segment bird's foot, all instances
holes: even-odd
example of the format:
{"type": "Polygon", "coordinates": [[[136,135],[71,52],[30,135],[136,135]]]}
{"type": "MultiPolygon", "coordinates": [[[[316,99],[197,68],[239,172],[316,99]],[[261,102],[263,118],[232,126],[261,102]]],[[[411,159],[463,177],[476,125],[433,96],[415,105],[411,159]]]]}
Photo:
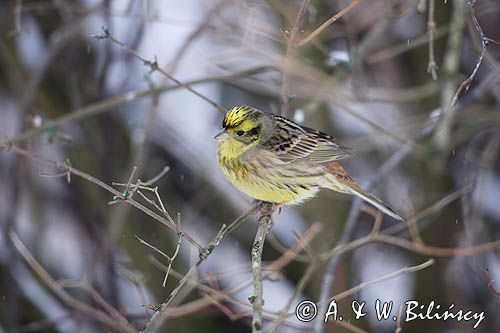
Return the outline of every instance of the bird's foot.
{"type": "Polygon", "coordinates": [[[281,209],[283,205],[284,204],[279,204],[262,201],[260,201],[259,206],[259,211],[261,215],[266,215],[271,216],[276,212],[274,211],[278,210],[278,214],[281,213],[281,209]]]}

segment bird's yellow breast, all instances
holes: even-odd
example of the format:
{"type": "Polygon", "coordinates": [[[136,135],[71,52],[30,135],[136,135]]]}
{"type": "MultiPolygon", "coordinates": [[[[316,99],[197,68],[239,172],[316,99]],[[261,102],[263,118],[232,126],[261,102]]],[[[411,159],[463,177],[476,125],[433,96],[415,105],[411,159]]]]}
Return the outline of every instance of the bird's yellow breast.
{"type": "Polygon", "coordinates": [[[235,140],[226,140],[219,143],[219,147],[217,155],[220,168],[230,183],[244,193],[258,200],[276,203],[291,204],[297,204],[314,196],[320,189],[312,184],[304,185],[310,182],[288,176],[278,169],[264,163],[258,159],[249,159],[244,156],[245,146],[241,143],[235,140]]]}

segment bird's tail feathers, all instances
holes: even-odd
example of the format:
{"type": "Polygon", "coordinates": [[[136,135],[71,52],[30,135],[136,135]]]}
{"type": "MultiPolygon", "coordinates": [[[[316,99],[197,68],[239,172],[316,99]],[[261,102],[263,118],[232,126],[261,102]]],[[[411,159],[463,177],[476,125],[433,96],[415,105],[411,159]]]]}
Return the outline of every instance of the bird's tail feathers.
{"type": "Polygon", "coordinates": [[[381,200],[375,196],[365,191],[361,188],[358,186],[354,186],[356,187],[351,187],[351,193],[361,198],[374,206],[379,209],[384,213],[396,219],[397,220],[404,221],[404,219],[392,208],[386,204],[381,200]]]}

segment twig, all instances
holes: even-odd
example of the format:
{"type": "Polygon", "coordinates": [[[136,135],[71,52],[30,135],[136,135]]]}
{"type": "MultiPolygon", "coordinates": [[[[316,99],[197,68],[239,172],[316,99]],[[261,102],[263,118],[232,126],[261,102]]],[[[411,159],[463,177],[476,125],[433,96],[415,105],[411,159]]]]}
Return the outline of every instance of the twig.
{"type": "Polygon", "coordinates": [[[117,310],[106,301],[92,285],[90,285],[88,281],[84,278],[77,280],[58,280],[57,282],[64,288],[76,288],[81,289],[88,293],[96,304],[98,304],[105,310],[115,319],[123,322],[127,321],[125,317],[117,310]]]}
{"type": "Polygon", "coordinates": [[[290,35],[284,57],[283,74],[282,78],[281,95],[281,100],[282,104],[281,111],[281,115],[286,116],[290,116],[289,103],[289,84],[290,82],[289,75],[290,57],[292,59],[295,48],[295,41],[298,35],[301,23],[306,12],[309,4],[310,0],[303,0],[290,35]]]}
{"type": "Polygon", "coordinates": [[[361,283],[358,285],[335,295],[327,299],[326,302],[329,302],[334,299],[338,301],[354,294],[367,287],[387,281],[406,274],[416,272],[424,269],[434,264],[435,263],[434,259],[428,259],[428,260],[418,265],[403,268],[378,278],[371,281],[361,283]]]}
{"type": "MultiPolygon", "coordinates": [[[[453,108],[462,92],[468,90],[478,71],[486,54],[487,48],[490,43],[500,44],[498,42],[485,36],[481,27],[475,15],[474,6],[476,1],[467,0],[467,5],[475,28],[480,38],[482,48],[473,71],[459,86],[451,98],[453,87],[453,82],[448,80],[443,91],[441,103],[444,115],[440,125],[436,134],[436,139],[441,148],[448,145],[451,128],[453,108]]],[[[450,39],[450,49],[445,58],[445,70],[450,73],[454,72],[458,69],[459,49],[461,43],[462,29],[464,25],[464,5],[462,1],[454,2],[454,11],[450,39]],[[455,36],[454,40],[451,36],[455,36]]]]}
{"type": "Polygon", "coordinates": [[[279,271],[295,258],[299,252],[303,249],[305,245],[311,242],[322,229],[322,223],[313,223],[308,229],[300,239],[289,249],[280,257],[268,265],[267,264],[267,269],[275,271],[279,271]]]}
{"type": "Polygon", "coordinates": [[[372,229],[371,234],[377,234],[380,230],[382,224],[383,216],[383,215],[381,211],[377,209],[375,214],[375,220],[372,229]]]}
{"type": "Polygon", "coordinates": [[[484,272],[484,274],[486,278],[488,281],[488,286],[494,294],[495,296],[500,297],[500,292],[498,291],[497,290],[494,285],[494,281],[490,275],[489,273],[489,269],[486,269],[484,272]]]}
{"type": "Polygon", "coordinates": [[[223,225],[216,236],[206,247],[201,249],[199,255],[199,259],[196,264],[192,266],[169,296],[163,302],[163,303],[156,307],[156,311],[147,324],[143,332],[145,333],[150,332],[157,332],[169,315],[167,309],[170,304],[185,285],[191,280],[191,276],[195,273],[201,264],[206,261],[206,260],[220,242],[224,238],[231,232],[237,228],[246,218],[257,210],[257,206],[255,205],[250,209],[239,217],[228,226],[223,225]]]}
{"type": "MultiPolygon", "coordinates": [[[[325,261],[335,256],[368,244],[377,234],[370,233],[369,235],[355,240],[343,245],[338,245],[326,252],[318,254],[320,261],[325,261]]],[[[466,193],[473,189],[466,186],[448,195],[429,207],[416,214],[415,218],[417,221],[426,216],[439,210],[446,205],[459,198],[466,193]]],[[[388,227],[380,231],[380,234],[394,234],[403,230],[408,227],[401,222],[390,227],[388,227]]]]}
{"type": "MultiPolygon", "coordinates": [[[[227,288],[223,290],[214,289],[199,282],[195,279],[189,279],[187,283],[192,286],[198,289],[203,293],[210,296],[210,298],[203,297],[205,298],[195,300],[178,306],[165,309],[164,314],[166,318],[185,316],[196,312],[214,303],[223,301],[246,308],[250,308],[248,302],[240,301],[230,296],[241,291],[251,285],[251,281],[243,283],[233,287],[227,288]]],[[[159,262],[156,258],[152,257],[151,260],[154,266],[166,272],[166,266],[159,262]]],[[[171,274],[175,278],[179,280],[183,279],[184,276],[172,269],[171,274]]],[[[266,317],[275,318],[270,311],[265,311],[266,317]]],[[[231,320],[236,320],[241,314],[235,314],[230,317],[231,320]]],[[[248,312],[248,316],[251,316],[251,312],[248,312]]]]}
{"type": "Polygon", "coordinates": [[[429,44],[428,48],[429,56],[427,71],[432,75],[433,80],[437,80],[437,75],[436,71],[438,67],[435,61],[434,50],[434,42],[436,31],[436,25],[434,17],[435,7],[435,0],[429,0],[428,17],[427,29],[428,29],[429,44]]]}
{"type": "MultiPolygon", "coordinates": [[[[187,283],[199,289],[203,293],[207,293],[211,297],[204,297],[178,306],[165,308],[163,315],[167,318],[176,318],[195,313],[217,302],[225,301],[248,309],[251,306],[247,302],[243,302],[235,299],[230,296],[239,292],[240,292],[252,284],[252,281],[245,282],[221,291],[210,287],[200,283],[194,279],[189,279],[187,283]]],[[[245,311],[240,313],[235,314],[230,317],[232,321],[247,317],[251,317],[252,313],[251,311],[245,311]]],[[[267,319],[276,319],[277,317],[274,312],[263,310],[263,317],[267,319]]],[[[166,267],[155,258],[151,258],[154,265],[162,270],[166,270],[166,267]]],[[[172,269],[172,276],[180,280],[181,280],[183,276],[172,269]]],[[[288,326],[300,328],[300,326],[296,325],[292,322],[289,321],[284,323],[288,326]]],[[[264,277],[266,276],[268,272],[264,272],[264,277]]],[[[158,306],[153,307],[158,311],[158,306]]]]}
{"type": "MultiPolygon", "coordinates": [[[[144,121],[140,129],[144,135],[137,140],[132,153],[131,165],[137,165],[139,168],[143,166],[148,156],[150,140],[149,137],[151,134],[152,129],[156,123],[157,115],[159,111],[159,94],[155,94],[151,96],[151,106],[150,106],[144,121]]],[[[123,226],[122,222],[127,214],[128,210],[127,206],[122,206],[125,208],[122,208],[112,215],[110,233],[111,239],[116,239],[120,232],[123,226]]],[[[169,169],[167,165],[157,176],[150,180],[153,183],[160,179],[169,169]]],[[[155,84],[151,84],[151,88],[155,88],[155,84]]]]}
{"type": "MultiPolygon", "coordinates": [[[[162,286],[165,287],[166,285],[167,279],[169,275],[173,262],[176,258],[179,252],[180,247],[182,242],[183,232],[181,231],[182,232],[178,233],[179,238],[174,253],[171,258],[170,262],[167,268],[162,286]]],[[[177,222],[180,229],[182,230],[180,222],[180,214],[178,214],[178,217],[177,222]]]]}
{"type": "Polygon", "coordinates": [[[310,35],[305,38],[298,43],[297,46],[302,46],[307,43],[311,41],[332,24],[340,18],[346,14],[360,4],[364,0],[353,0],[352,2],[336,14],[326,21],[319,27],[313,31],[310,35]]]}
{"type": "MultiPolygon", "coordinates": [[[[154,219],[158,221],[177,232],[181,231],[173,220],[161,216],[139,203],[133,199],[125,197],[123,193],[120,192],[98,179],[80,170],[66,164],[46,159],[21,148],[16,147],[12,147],[12,151],[18,154],[29,158],[33,160],[49,164],[61,170],[66,171],[91,182],[106,190],[115,196],[137,208],[154,219]]],[[[188,234],[184,234],[184,237],[196,248],[201,251],[203,248],[197,241],[188,234]]]]}
{"type": "Polygon", "coordinates": [[[262,314],[262,309],[264,301],[263,296],[262,269],[262,255],[266,236],[271,223],[273,208],[273,204],[269,203],[262,203],[260,208],[261,212],[259,218],[259,222],[255,238],[253,243],[251,252],[252,264],[252,271],[254,290],[254,294],[248,298],[253,307],[252,330],[253,333],[262,332],[263,327],[262,314]]]}
{"type": "Polygon", "coordinates": [[[148,247],[154,251],[158,253],[168,261],[169,263],[172,262],[172,258],[162,251],[153,245],[144,240],[138,236],[136,235],[134,235],[137,240],[142,244],[148,247]]]}
{"type": "Polygon", "coordinates": [[[403,305],[401,304],[398,310],[398,313],[396,323],[396,328],[394,333],[401,333],[402,331],[401,325],[402,309],[403,305]]]}
{"type": "Polygon", "coordinates": [[[446,248],[424,245],[420,245],[402,238],[386,235],[379,234],[372,238],[373,241],[397,246],[408,250],[412,252],[421,254],[423,255],[439,257],[465,256],[469,256],[493,250],[500,248],[500,240],[469,247],[464,247],[446,248]]]}
{"type": "MultiPolygon", "coordinates": [[[[146,293],[144,285],[144,276],[140,272],[136,271],[134,272],[122,266],[118,266],[118,273],[123,277],[133,284],[142,303],[143,304],[148,304],[149,302],[146,293]]],[[[149,319],[150,314],[147,307],[143,307],[144,309],[144,316],[140,316],[145,320],[149,319]]]]}
{"type": "MultiPolygon", "coordinates": [[[[474,184],[469,184],[458,189],[445,196],[427,207],[423,209],[413,216],[410,216],[409,219],[412,218],[416,221],[420,221],[426,217],[430,215],[435,214],[440,211],[446,206],[456,200],[460,199],[475,188],[474,184]]],[[[395,234],[407,228],[407,225],[401,224],[396,224],[381,231],[382,234],[395,234]]]]}
{"type": "Polygon", "coordinates": [[[450,25],[450,31],[448,39],[448,49],[444,56],[443,65],[443,72],[447,75],[446,80],[443,85],[441,96],[441,107],[443,115],[435,134],[436,141],[439,147],[444,148],[448,146],[450,133],[452,122],[452,108],[455,100],[454,95],[459,96],[455,91],[455,76],[458,71],[459,64],[459,60],[463,37],[463,28],[465,24],[465,10],[466,6],[465,1],[454,1],[452,15],[450,25]]]}
{"type": "Polygon", "coordinates": [[[486,54],[487,48],[491,42],[498,45],[499,43],[492,39],[485,36],[481,27],[475,15],[474,5],[473,1],[468,0],[467,2],[468,6],[475,28],[479,35],[481,42],[481,51],[480,55],[472,72],[461,84],[456,91],[450,104],[450,108],[454,106],[459,96],[463,91],[467,92],[481,65],[486,54]]]}
{"type": "MultiPolygon", "coordinates": [[[[180,221],[180,213],[178,213],[177,220],[177,224],[180,231],[177,234],[179,238],[178,239],[174,253],[172,256],[169,256],[164,253],[155,247],[146,242],[140,238],[136,235],[135,237],[142,243],[148,246],[154,250],[161,254],[166,258],[167,258],[168,264],[167,268],[162,285],[164,287],[166,287],[166,283],[173,263],[177,256],[179,252],[183,237],[183,233],[180,221]]],[[[162,207],[164,211],[163,203],[162,207]]],[[[161,204],[161,199],[160,202],[161,204]]]]}
{"type": "MultiPolygon", "coordinates": [[[[122,183],[112,182],[112,185],[125,187],[122,193],[125,198],[131,199],[135,193],[139,194],[144,200],[154,207],[161,213],[170,221],[173,221],[173,219],[165,208],[159,192],[158,187],[150,187],[157,181],[169,170],[169,166],[165,166],[157,175],[148,181],[144,182],[138,178],[137,183],[131,184],[133,173],[132,175],[127,183],[122,183]],[[156,197],[156,201],[147,197],[141,190],[152,192],[156,197]]],[[[122,201],[122,198],[116,197],[107,204],[113,204],[118,203],[122,201]]],[[[181,230],[179,224],[177,222],[178,229],[181,230]]],[[[136,168],[134,165],[133,174],[136,168]]],[[[179,230],[177,233],[182,233],[179,230]]]]}
{"type": "MultiPolygon", "coordinates": [[[[356,286],[335,295],[327,299],[318,301],[318,305],[329,303],[333,300],[339,301],[356,293],[363,289],[395,278],[403,275],[416,272],[424,269],[430,266],[435,262],[432,258],[419,265],[417,265],[403,268],[393,272],[385,275],[379,278],[366,282],[361,283],[356,286]]],[[[295,314],[294,312],[289,312],[286,316],[291,316],[295,314]]]]}

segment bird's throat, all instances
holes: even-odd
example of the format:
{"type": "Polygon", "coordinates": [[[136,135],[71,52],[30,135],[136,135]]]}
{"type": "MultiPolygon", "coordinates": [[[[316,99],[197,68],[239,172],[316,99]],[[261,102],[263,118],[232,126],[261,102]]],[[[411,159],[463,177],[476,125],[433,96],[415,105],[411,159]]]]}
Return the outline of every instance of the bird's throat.
{"type": "Polygon", "coordinates": [[[232,160],[239,159],[245,152],[250,146],[234,139],[230,138],[231,139],[224,140],[219,142],[219,146],[218,151],[219,159],[222,155],[226,160],[232,160]]]}

